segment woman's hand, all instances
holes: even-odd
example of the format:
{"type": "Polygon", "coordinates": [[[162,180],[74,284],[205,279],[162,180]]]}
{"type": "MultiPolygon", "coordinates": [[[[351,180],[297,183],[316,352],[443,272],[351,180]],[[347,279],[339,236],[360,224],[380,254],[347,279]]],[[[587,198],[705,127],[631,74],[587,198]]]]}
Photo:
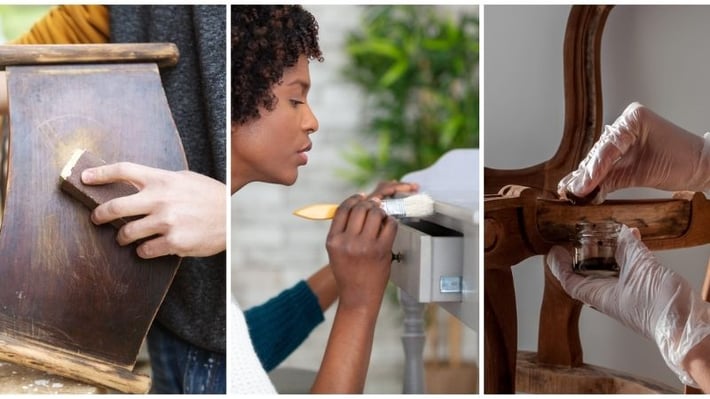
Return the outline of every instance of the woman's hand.
{"type": "Polygon", "coordinates": [[[409,183],[392,180],[393,181],[384,181],[379,183],[373,191],[373,192],[368,195],[368,198],[376,198],[381,200],[386,198],[391,197],[399,193],[416,193],[419,189],[419,185],[416,183],[409,183]]]}
{"type": "Polygon", "coordinates": [[[379,200],[375,198],[367,198],[359,194],[348,198],[338,207],[329,231],[326,244],[331,266],[339,289],[340,306],[354,308],[379,309],[389,275],[391,263],[391,251],[397,228],[396,220],[388,215],[381,209],[379,200]]]}
{"type": "Polygon", "coordinates": [[[227,196],[226,187],[223,183],[203,175],[189,171],[169,171],[126,162],[122,162],[84,170],[81,181],[86,184],[97,185],[121,181],[129,182],[138,188],[139,193],[114,199],[98,206],[92,213],[92,221],[96,224],[104,224],[119,218],[142,216],[138,219],[129,222],[119,229],[117,236],[118,243],[123,246],[143,239],[137,248],[137,254],[143,258],[153,258],[166,255],[191,256],[201,257],[213,255],[226,249],[226,212],[227,196]]]}
{"type": "Polygon", "coordinates": [[[320,369],[311,391],[315,393],[362,393],[369,363],[374,334],[375,325],[389,276],[391,261],[391,250],[397,228],[397,222],[382,210],[379,198],[368,198],[359,194],[346,199],[338,208],[331,225],[326,244],[331,266],[339,291],[339,303],[320,369]]]}

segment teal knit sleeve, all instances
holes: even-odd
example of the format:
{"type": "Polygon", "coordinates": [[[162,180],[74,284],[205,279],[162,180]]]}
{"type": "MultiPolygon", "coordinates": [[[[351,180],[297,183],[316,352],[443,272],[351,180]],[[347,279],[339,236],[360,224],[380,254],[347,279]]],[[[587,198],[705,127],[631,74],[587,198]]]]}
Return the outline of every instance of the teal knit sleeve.
{"type": "Polygon", "coordinates": [[[299,346],[308,336],[313,329],[325,319],[316,296],[303,280],[297,284],[261,305],[250,308],[244,313],[254,348],[265,370],[269,371],[275,368],[299,346]]]}

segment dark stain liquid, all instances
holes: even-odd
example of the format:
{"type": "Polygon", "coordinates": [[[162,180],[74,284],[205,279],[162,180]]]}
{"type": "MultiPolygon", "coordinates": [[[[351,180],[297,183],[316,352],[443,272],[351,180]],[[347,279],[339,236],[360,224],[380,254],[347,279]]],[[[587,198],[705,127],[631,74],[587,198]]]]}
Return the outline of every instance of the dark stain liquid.
{"type": "Polygon", "coordinates": [[[600,190],[600,186],[598,186],[584,197],[579,197],[575,195],[569,191],[566,191],[566,196],[569,202],[575,205],[585,205],[589,203],[596,197],[600,190]]]}
{"type": "Polygon", "coordinates": [[[574,271],[579,274],[587,276],[602,276],[606,277],[619,275],[619,266],[614,258],[602,257],[593,257],[577,261],[574,265],[574,271]]]}

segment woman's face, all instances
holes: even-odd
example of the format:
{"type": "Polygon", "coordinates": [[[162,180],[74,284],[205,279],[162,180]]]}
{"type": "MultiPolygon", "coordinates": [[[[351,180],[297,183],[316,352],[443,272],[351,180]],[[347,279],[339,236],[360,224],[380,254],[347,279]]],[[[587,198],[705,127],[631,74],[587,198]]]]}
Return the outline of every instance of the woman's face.
{"type": "Polygon", "coordinates": [[[282,82],[273,87],[273,92],[277,99],[274,111],[260,110],[260,117],[241,125],[232,124],[231,133],[231,189],[233,194],[247,183],[257,181],[290,185],[296,181],[298,174],[298,167],[306,164],[308,160],[307,152],[312,148],[309,135],[318,129],[318,122],[307,102],[307,96],[310,86],[310,80],[308,60],[305,56],[301,56],[296,65],[284,71],[282,82]]]}

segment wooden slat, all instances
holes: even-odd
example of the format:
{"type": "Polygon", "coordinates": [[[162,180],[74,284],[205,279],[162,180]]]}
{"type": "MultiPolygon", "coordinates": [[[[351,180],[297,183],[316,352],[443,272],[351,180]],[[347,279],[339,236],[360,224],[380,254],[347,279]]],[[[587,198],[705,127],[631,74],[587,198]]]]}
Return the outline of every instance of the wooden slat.
{"type": "Polygon", "coordinates": [[[89,384],[105,387],[124,392],[133,393],[148,393],[151,384],[150,377],[143,375],[132,373],[130,367],[123,367],[97,359],[85,356],[79,353],[67,351],[37,342],[25,339],[15,339],[9,336],[0,336],[0,359],[28,367],[63,376],[89,384]]]}
{"type": "Polygon", "coordinates": [[[177,47],[171,43],[120,43],[116,44],[85,44],[63,45],[0,45],[0,67],[23,65],[61,64],[112,63],[147,62],[155,63],[160,67],[167,67],[176,65],[179,55],[177,47]]]}
{"type": "Polygon", "coordinates": [[[608,201],[599,205],[573,205],[565,201],[537,200],[537,228],[542,236],[548,241],[558,243],[569,242],[575,235],[575,223],[583,221],[594,222],[610,220],[638,228],[643,238],[658,240],[681,237],[689,228],[691,202],[683,200],[661,200],[636,200],[608,201]]]}

